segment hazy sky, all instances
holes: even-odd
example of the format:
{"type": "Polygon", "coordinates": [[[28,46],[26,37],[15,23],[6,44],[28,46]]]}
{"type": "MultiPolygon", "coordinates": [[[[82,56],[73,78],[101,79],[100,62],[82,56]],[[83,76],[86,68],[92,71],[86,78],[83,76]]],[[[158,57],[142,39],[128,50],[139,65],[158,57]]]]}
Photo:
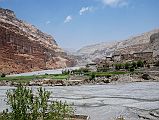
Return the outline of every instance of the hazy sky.
{"type": "Polygon", "coordinates": [[[44,32],[53,35],[59,45],[64,48],[73,48],[78,49],[86,45],[102,42],[110,42],[114,40],[120,40],[128,38],[130,36],[138,34],[144,32],[149,31],[156,28],[159,28],[159,0],[0,0],[0,7],[9,9],[13,10],[18,18],[28,22],[34,25],[44,32]]]}

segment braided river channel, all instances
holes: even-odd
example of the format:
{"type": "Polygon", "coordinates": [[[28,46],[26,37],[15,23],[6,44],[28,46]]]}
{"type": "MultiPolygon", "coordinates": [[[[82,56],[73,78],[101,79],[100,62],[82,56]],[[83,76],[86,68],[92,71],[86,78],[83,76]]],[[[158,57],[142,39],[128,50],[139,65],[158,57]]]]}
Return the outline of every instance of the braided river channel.
{"type": "MultiPolygon", "coordinates": [[[[46,90],[51,91],[51,96],[50,100],[60,100],[64,102],[65,101],[70,104],[75,108],[75,113],[78,114],[86,115],[90,116],[90,120],[116,120],[116,118],[122,116],[127,120],[142,120],[146,119],[151,120],[159,120],[159,82],[137,82],[135,83],[121,83],[117,84],[99,85],[93,85],[71,86],[59,86],[53,87],[49,86],[45,86],[46,90]]],[[[6,96],[5,94],[7,90],[11,89],[15,89],[15,87],[5,86],[0,86],[0,111],[1,111],[5,109],[9,107],[6,104],[6,96]]],[[[36,93],[36,90],[37,86],[33,86],[29,88],[32,88],[36,93]]]]}

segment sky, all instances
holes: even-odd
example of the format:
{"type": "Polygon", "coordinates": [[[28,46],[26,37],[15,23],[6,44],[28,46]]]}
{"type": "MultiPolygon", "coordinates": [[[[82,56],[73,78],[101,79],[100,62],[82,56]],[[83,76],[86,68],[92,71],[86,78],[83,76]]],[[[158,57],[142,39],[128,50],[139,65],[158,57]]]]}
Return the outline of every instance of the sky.
{"type": "Polygon", "coordinates": [[[27,22],[34,25],[42,31],[49,34],[53,36],[60,47],[64,48],[75,49],[79,49],[84,46],[103,42],[107,42],[118,41],[126,39],[131,36],[135,35],[155,29],[159,28],[159,0],[0,0],[0,7],[9,9],[13,10],[18,18],[27,22]]]}

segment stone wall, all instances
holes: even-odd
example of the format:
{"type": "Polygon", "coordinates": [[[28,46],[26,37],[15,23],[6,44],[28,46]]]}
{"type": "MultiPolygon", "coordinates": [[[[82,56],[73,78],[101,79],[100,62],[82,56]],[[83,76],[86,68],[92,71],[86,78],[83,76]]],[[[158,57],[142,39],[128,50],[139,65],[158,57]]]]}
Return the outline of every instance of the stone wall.
{"type": "Polygon", "coordinates": [[[134,60],[138,60],[151,61],[153,57],[153,52],[138,52],[140,53],[135,53],[133,54],[134,58],[134,60]]]}
{"type": "Polygon", "coordinates": [[[129,54],[125,54],[113,55],[112,59],[113,59],[114,62],[119,62],[131,60],[130,61],[136,60],[134,61],[141,60],[149,62],[152,62],[153,58],[153,52],[136,52],[138,53],[129,54]]]}

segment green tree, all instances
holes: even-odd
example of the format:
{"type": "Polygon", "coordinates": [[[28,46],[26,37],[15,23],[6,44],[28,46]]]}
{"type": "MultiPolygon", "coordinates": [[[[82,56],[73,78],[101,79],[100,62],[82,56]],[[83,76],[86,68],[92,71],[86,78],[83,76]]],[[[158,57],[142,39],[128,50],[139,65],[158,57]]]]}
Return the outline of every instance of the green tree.
{"type": "Polygon", "coordinates": [[[129,69],[130,65],[131,64],[127,62],[124,64],[124,67],[127,71],[129,69]]]}
{"type": "Polygon", "coordinates": [[[137,63],[137,67],[144,67],[144,62],[140,60],[138,60],[137,63]]]}
{"type": "Polygon", "coordinates": [[[3,73],[2,72],[1,77],[5,77],[7,75],[3,73]]]}
{"type": "Polygon", "coordinates": [[[118,70],[122,69],[123,65],[124,64],[118,63],[120,64],[115,64],[115,69],[118,70]]]}
{"type": "Polygon", "coordinates": [[[136,68],[137,66],[137,64],[134,60],[132,63],[132,67],[136,68]]]}
{"type": "Polygon", "coordinates": [[[90,80],[94,80],[96,76],[94,72],[92,72],[90,78],[90,80]]]}
{"type": "Polygon", "coordinates": [[[51,104],[48,104],[48,101],[50,97],[50,92],[47,91],[41,87],[38,89],[36,97],[35,95],[34,95],[32,90],[22,86],[23,85],[19,85],[16,90],[11,90],[7,91],[8,106],[9,104],[12,112],[8,113],[8,110],[4,111],[0,117],[0,119],[5,120],[45,120],[64,120],[64,118],[65,118],[69,119],[70,115],[74,114],[73,113],[73,109],[68,104],[56,101],[52,101],[51,104]]]}
{"type": "Polygon", "coordinates": [[[130,67],[129,70],[130,72],[134,72],[135,71],[134,67],[130,67]]]}

